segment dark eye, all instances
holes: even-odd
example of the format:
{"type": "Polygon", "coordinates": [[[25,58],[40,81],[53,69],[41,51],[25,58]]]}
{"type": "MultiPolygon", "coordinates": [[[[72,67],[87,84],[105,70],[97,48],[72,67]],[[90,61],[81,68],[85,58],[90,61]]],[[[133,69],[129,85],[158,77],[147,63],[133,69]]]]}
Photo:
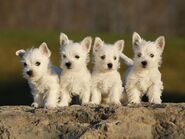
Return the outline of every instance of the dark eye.
{"type": "Polygon", "coordinates": [[[118,57],[114,56],[114,60],[118,59],[116,58],[118,57]]]}
{"type": "Polygon", "coordinates": [[[39,64],[41,63],[37,61],[35,64],[37,66],[41,65],[39,64]]]}
{"type": "Polygon", "coordinates": [[[75,58],[77,59],[81,58],[77,55],[75,55],[75,58]]]}
{"type": "Polygon", "coordinates": [[[151,56],[153,59],[154,55],[155,54],[150,54],[150,58],[151,56]]]}
{"type": "Polygon", "coordinates": [[[100,57],[102,58],[100,59],[105,59],[105,55],[104,55],[100,57]]]}
{"type": "Polygon", "coordinates": [[[140,53],[136,56],[141,57],[141,53],[140,53]]]}
{"type": "Polygon", "coordinates": [[[27,65],[27,63],[23,63],[24,67],[28,66],[27,65]]]}
{"type": "Polygon", "coordinates": [[[66,56],[67,55],[63,54],[63,58],[66,58],[66,56]]]}

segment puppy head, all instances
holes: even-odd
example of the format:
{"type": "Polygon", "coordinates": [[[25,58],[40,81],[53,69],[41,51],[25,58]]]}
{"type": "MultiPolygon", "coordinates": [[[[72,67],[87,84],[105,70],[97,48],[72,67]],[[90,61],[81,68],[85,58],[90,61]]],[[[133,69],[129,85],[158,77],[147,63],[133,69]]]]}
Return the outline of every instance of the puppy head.
{"type": "Polygon", "coordinates": [[[132,41],[134,53],[134,65],[138,67],[146,69],[149,68],[159,67],[161,62],[161,58],[164,48],[165,44],[165,40],[164,36],[162,36],[158,37],[155,41],[151,42],[152,41],[146,41],[142,39],[138,33],[134,32],[133,34],[132,41]]]}
{"type": "Polygon", "coordinates": [[[119,67],[119,56],[122,51],[124,47],[124,41],[122,40],[120,40],[111,45],[112,44],[106,44],[98,37],[96,37],[93,49],[94,61],[95,66],[94,67],[95,69],[93,70],[99,70],[97,71],[104,72],[113,70],[117,70],[119,67]]]}
{"type": "Polygon", "coordinates": [[[43,42],[39,47],[40,48],[34,48],[27,50],[26,51],[22,49],[17,51],[16,50],[16,55],[20,57],[20,60],[23,65],[23,74],[24,78],[34,81],[36,81],[40,79],[47,71],[49,62],[51,60],[49,60],[51,53],[47,46],[47,44],[43,42]]]}
{"type": "Polygon", "coordinates": [[[60,48],[61,54],[61,60],[62,58],[61,64],[61,68],[64,70],[73,70],[77,71],[81,69],[85,66],[86,67],[88,57],[91,47],[92,39],[91,37],[87,37],[83,39],[80,43],[74,42],[68,39],[67,35],[66,35],[63,33],[61,33],[60,36],[60,44],[61,50],[60,48]]]}

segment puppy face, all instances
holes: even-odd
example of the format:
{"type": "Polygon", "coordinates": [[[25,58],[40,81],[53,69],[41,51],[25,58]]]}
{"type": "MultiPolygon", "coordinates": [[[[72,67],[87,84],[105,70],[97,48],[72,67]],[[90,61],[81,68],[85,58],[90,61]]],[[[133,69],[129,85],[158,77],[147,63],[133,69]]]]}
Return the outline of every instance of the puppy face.
{"type": "Polygon", "coordinates": [[[87,62],[88,55],[90,51],[91,47],[92,39],[91,37],[87,37],[82,40],[82,42],[78,43],[73,42],[70,40],[68,38],[64,33],[61,33],[60,36],[60,41],[61,53],[61,57],[62,61],[61,62],[61,68],[64,70],[73,70],[77,71],[81,69],[82,69],[83,66],[86,66],[87,62]]]}
{"type": "Polygon", "coordinates": [[[119,56],[122,51],[124,46],[124,42],[125,41],[121,40],[118,41],[114,43],[116,44],[110,45],[111,44],[106,44],[98,37],[96,37],[94,45],[93,50],[95,69],[96,70],[103,72],[114,70],[117,70],[119,67],[119,56]]]}
{"type": "Polygon", "coordinates": [[[162,36],[157,38],[154,42],[148,41],[143,40],[136,32],[133,35],[132,41],[133,45],[134,55],[134,66],[141,68],[146,69],[157,67],[159,67],[161,62],[161,56],[164,49],[165,43],[165,38],[162,36]]]}
{"type": "Polygon", "coordinates": [[[42,43],[39,47],[40,48],[34,48],[27,50],[26,51],[22,49],[17,51],[16,50],[16,55],[20,57],[21,62],[23,65],[23,74],[24,78],[35,81],[39,80],[47,71],[49,62],[49,60],[51,53],[49,49],[48,48],[46,43],[42,43]]]}

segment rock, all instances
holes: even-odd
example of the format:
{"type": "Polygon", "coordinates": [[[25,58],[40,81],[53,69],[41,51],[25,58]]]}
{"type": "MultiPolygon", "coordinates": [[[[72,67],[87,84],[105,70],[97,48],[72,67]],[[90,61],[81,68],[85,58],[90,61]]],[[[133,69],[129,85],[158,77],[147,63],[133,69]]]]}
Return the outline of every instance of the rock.
{"type": "Polygon", "coordinates": [[[78,138],[86,139],[97,138],[112,138],[116,139],[120,138],[124,138],[151,139],[149,138],[184,139],[185,137],[185,103],[172,104],[168,103],[159,105],[144,103],[141,105],[122,106],[108,105],[101,105],[97,106],[93,105],[85,106],[81,106],[75,105],[68,107],[53,109],[35,109],[31,107],[27,106],[0,106],[0,139],[10,139],[14,138],[23,139],[46,139],[69,138],[73,139],[78,138]]]}

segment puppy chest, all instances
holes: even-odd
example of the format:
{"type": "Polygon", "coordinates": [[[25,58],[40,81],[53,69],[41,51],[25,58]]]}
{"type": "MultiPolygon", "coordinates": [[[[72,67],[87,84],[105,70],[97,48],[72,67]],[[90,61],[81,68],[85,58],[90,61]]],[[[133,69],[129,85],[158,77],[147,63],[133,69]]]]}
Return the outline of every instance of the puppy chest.
{"type": "Polygon", "coordinates": [[[81,91],[82,89],[79,83],[75,82],[71,82],[69,85],[68,83],[67,90],[70,90],[68,91],[74,95],[78,95],[81,91]]]}
{"type": "Polygon", "coordinates": [[[110,92],[110,91],[112,87],[112,83],[113,85],[112,81],[107,79],[108,80],[104,79],[106,80],[100,80],[97,84],[97,88],[103,93],[108,94],[106,93],[110,92]]]}
{"type": "Polygon", "coordinates": [[[151,78],[140,78],[140,80],[139,78],[136,84],[136,85],[140,91],[145,92],[146,92],[151,85],[152,83],[150,79],[151,78]]]}
{"type": "Polygon", "coordinates": [[[87,82],[86,82],[81,78],[80,78],[76,77],[78,78],[72,77],[70,78],[66,81],[67,85],[67,90],[74,95],[78,95],[84,88],[86,83],[87,84],[87,82]]]}
{"type": "Polygon", "coordinates": [[[49,87],[42,85],[38,85],[38,87],[37,85],[35,89],[37,93],[42,94],[47,94],[49,91],[49,87]]]}

